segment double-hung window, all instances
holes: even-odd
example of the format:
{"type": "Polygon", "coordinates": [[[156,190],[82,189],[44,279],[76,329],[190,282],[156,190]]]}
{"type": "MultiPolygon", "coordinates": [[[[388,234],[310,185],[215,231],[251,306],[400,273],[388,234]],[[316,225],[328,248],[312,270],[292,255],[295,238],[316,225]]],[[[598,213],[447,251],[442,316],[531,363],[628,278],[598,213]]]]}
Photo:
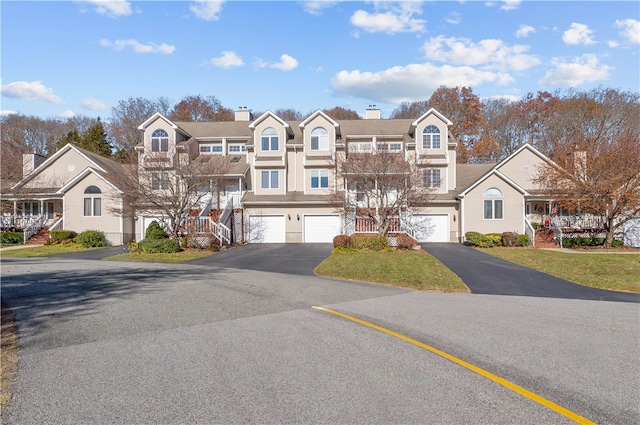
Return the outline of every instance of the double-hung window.
{"type": "Polygon", "coordinates": [[[311,176],[311,189],[325,188],[329,188],[329,183],[328,170],[311,170],[310,174],[311,176]]]}
{"type": "Polygon", "coordinates": [[[329,150],[329,137],[328,132],[325,128],[321,127],[317,127],[312,130],[311,135],[311,150],[317,151],[318,150],[324,151],[329,150]]]}
{"type": "Polygon", "coordinates": [[[483,195],[484,209],[484,219],[491,220],[496,220],[503,219],[503,194],[499,189],[495,188],[490,188],[485,191],[483,195]]]}
{"type": "Polygon", "coordinates": [[[84,200],[84,213],[83,215],[87,217],[92,216],[101,216],[101,190],[96,186],[92,185],[87,187],[84,192],[85,195],[84,200]]]}
{"type": "Polygon", "coordinates": [[[279,186],[279,170],[262,170],[261,173],[261,189],[277,189],[279,186]]]}
{"type": "Polygon", "coordinates": [[[261,149],[264,151],[277,151],[279,148],[279,136],[277,130],[271,127],[269,127],[262,131],[261,138],[261,149]]]}
{"type": "Polygon", "coordinates": [[[423,182],[423,186],[429,188],[441,188],[441,169],[437,168],[424,168],[423,171],[423,177],[422,175],[423,182]]]}
{"type": "Polygon", "coordinates": [[[422,136],[423,138],[422,145],[423,149],[438,149],[441,147],[441,143],[440,132],[439,128],[434,125],[430,125],[424,128],[422,136]]]}
{"type": "Polygon", "coordinates": [[[152,152],[168,152],[169,136],[165,130],[161,129],[156,129],[152,134],[151,142],[152,152]]]}
{"type": "Polygon", "coordinates": [[[166,173],[158,172],[154,173],[153,172],[151,177],[152,177],[151,181],[153,190],[165,190],[169,189],[169,181],[168,177],[166,173]]]}

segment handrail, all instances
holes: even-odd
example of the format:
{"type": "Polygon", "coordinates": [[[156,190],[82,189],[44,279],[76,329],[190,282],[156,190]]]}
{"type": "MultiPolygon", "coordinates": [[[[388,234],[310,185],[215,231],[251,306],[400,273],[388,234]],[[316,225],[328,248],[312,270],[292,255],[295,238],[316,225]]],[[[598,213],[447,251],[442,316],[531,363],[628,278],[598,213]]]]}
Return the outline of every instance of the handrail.
{"type": "Polygon", "coordinates": [[[23,233],[23,238],[25,244],[29,239],[40,231],[44,226],[46,219],[46,214],[42,214],[37,216],[33,216],[29,221],[24,228],[23,233]]]}
{"type": "Polygon", "coordinates": [[[220,217],[219,220],[220,223],[224,223],[226,225],[233,210],[233,198],[232,198],[227,201],[227,202],[223,211],[223,212],[220,217]]]}
{"type": "Polygon", "coordinates": [[[527,235],[529,239],[529,244],[533,247],[535,247],[535,230],[532,225],[528,218],[525,218],[525,232],[527,235]]]}
{"type": "Polygon", "coordinates": [[[550,227],[551,229],[554,233],[554,237],[557,241],[559,245],[560,248],[564,247],[563,246],[563,241],[562,243],[563,235],[562,230],[557,221],[558,220],[552,219],[550,223],[550,227]]]}
{"type": "Polygon", "coordinates": [[[59,226],[61,229],[63,221],[63,217],[60,217],[50,226],[49,231],[58,230],[59,226]]]}

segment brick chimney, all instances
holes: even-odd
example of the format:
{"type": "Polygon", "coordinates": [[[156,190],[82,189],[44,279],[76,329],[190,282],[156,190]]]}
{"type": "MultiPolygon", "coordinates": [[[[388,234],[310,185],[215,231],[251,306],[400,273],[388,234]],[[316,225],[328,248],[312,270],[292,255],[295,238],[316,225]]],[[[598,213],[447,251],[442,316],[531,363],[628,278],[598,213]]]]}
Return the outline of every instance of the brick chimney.
{"type": "Polygon", "coordinates": [[[253,121],[253,115],[249,109],[245,106],[241,107],[239,107],[235,112],[235,121],[247,121],[245,122],[253,121]]]}
{"type": "Polygon", "coordinates": [[[365,115],[365,119],[380,119],[381,117],[380,109],[375,105],[369,105],[369,106],[366,110],[365,115]]]}

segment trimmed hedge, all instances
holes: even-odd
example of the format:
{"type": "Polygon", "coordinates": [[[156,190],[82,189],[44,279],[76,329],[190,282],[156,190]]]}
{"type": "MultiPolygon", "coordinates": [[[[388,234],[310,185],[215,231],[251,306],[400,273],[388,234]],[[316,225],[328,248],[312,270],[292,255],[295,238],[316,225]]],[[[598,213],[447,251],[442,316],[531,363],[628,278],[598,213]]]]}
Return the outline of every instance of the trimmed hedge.
{"type": "Polygon", "coordinates": [[[0,244],[6,245],[10,245],[23,244],[24,240],[24,236],[23,232],[2,232],[0,235],[0,244]]]}
{"type": "Polygon", "coordinates": [[[562,238],[562,244],[564,248],[568,248],[580,246],[599,246],[604,245],[605,240],[606,239],[602,238],[579,237],[575,238],[562,238]]]}
{"type": "Polygon", "coordinates": [[[105,237],[104,232],[99,231],[95,230],[88,230],[84,231],[74,238],[74,242],[81,245],[85,248],[103,247],[107,247],[107,242],[105,237]]]}
{"type": "Polygon", "coordinates": [[[501,234],[497,233],[482,234],[478,232],[470,231],[465,233],[465,243],[472,246],[486,248],[497,246],[507,246],[511,247],[522,246],[528,246],[528,235],[524,234],[520,235],[514,232],[505,232],[501,234]]]}
{"type": "Polygon", "coordinates": [[[158,222],[154,220],[150,224],[147,228],[145,234],[145,239],[167,239],[168,236],[164,229],[160,226],[158,222]]]}
{"type": "Polygon", "coordinates": [[[136,244],[131,244],[129,249],[133,252],[150,253],[175,253],[181,251],[181,248],[178,242],[174,240],[166,238],[160,239],[149,239],[145,238],[145,239],[141,241],[136,244]]]}
{"type": "Polygon", "coordinates": [[[60,243],[64,243],[68,241],[72,240],[78,236],[76,232],[69,230],[54,230],[49,232],[51,240],[51,243],[55,244],[60,243]]]}
{"type": "Polygon", "coordinates": [[[364,234],[356,234],[350,237],[352,247],[358,249],[363,249],[375,251],[380,251],[389,248],[389,243],[385,237],[368,235],[364,234]]]}

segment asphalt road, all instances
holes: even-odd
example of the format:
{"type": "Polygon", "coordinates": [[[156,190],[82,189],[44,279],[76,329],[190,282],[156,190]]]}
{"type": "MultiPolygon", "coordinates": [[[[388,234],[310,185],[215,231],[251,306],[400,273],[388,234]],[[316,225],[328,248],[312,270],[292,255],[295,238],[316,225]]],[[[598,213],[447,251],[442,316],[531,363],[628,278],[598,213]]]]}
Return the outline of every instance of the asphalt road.
{"type": "Polygon", "coordinates": [[[18,316],[22,345],[19,382],[14,388],[15,399],[1,418],[4,424],[66,423],[71,424],[267,423],[500,424],[560,424],[573,422],[559,413],[437,355],[408,342],[311,307],[324,306],[369,321],[463,359],[597,423],[631,424],[640,422],[639,306],[635,303],[471,294],[437,294],[295,274],[233,268],[214,264],[142,264],[53,257],[49,259],[2,259],[2,296],[18,316]]]}

